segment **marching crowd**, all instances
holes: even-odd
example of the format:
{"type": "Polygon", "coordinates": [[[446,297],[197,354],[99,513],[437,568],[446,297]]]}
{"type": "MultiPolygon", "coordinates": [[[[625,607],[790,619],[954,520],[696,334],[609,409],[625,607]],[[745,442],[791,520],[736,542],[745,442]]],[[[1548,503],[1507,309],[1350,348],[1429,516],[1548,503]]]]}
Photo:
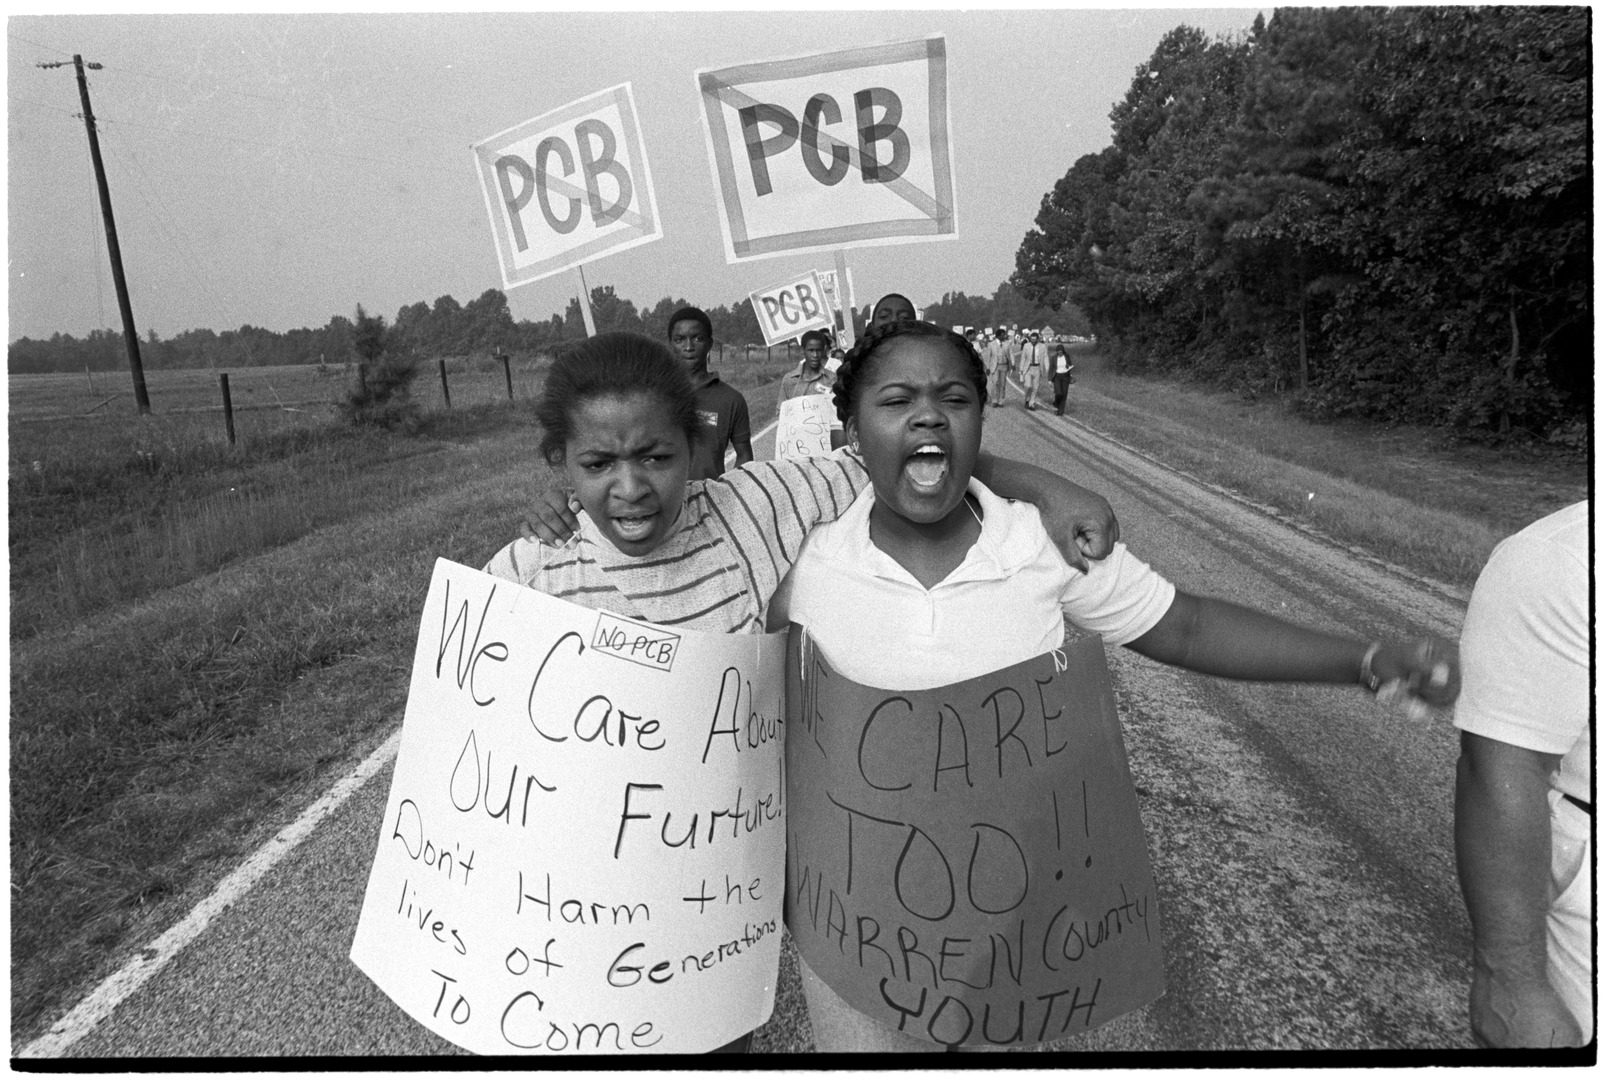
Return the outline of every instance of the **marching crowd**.
{"type": "MultiPolygon", "coordinates": [[[[1062,416],[1075,366],[1052,330],[1000,326],[956,333],[919,321],[908,298],[892,293],[876,303],[867,333],[843,356],[822,330],[803,338],[804,360],[780,381],[779,398],[830,394],[846,445],[829,457],[754,462],[747,402],[706,366],[714,328],[699,308],[677,310],[666,328],[669,345],[635,334],[595,336],[554,361],[539,407],[543,454],[561,480],[519,538],[492,557],[486,571],[585,606],[685,629],[756,634],[800,624],[846,677],[885,688],[917,690],[975,677],[1057,648],[1067,620],[1150,659],[1221,678],[1349,685],[1408,704],[1417,719],[1460,695],[1461,659],[1455,644],[1435,638],[1369,641],[1294,625],[1270,614],[1178,589],[1124,545],[1109,504],[1064,477],[980,452],[985,405],[1002,406],[1011,378],[1024,387],[1026,410],[1036,410],[1044,376],[1062,416]],[[744,506],[786,507],[760,523],[744,506]],[[866,627],[863,610],[882,615],[866,627]]],[[[1466,626],[1457,854],[1476,941],[1470,1030],[1481,1045],[1579,1045],[1591,1040],[1590,764],[1585,504],[1496,554],[1466,626]],[[1533,560],[1545,567],[1540,591],[1526,578],[1533,560]]],[[[912,1052],[948,1049],[886,1026],[856,1010],[803,962],[803,989],[819,1050],[912,1052]]],[[[745,1051],[749,1035],[721,1049],[745,1051]]]]}

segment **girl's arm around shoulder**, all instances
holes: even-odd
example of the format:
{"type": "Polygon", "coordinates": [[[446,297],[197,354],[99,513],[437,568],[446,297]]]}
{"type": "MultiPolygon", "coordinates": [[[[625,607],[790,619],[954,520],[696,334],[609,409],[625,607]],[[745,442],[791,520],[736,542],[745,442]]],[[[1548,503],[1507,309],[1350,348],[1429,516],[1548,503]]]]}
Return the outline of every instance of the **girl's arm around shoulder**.
{"type": "Polygon", "coordinates": [[[1289,682],[1359,683],[1373,690],[1392,684],[1429,705],[1447,706],[1457,698],[1460,680],[1457,650],[1453,644],[1428,635],[1406,645],[1341,637],[1299,626],[1273,616],[1215,598],[1201,597],[1178,590],[1169,610],[1152,629],[1127,645],[1134,651],[1158,661],[1209,675],[1246,680],[1289,682]]]}
{"type": "Polygon", "coordinates": [[[794,507],[797,525],[805,532],[816,525],[835,521],[870,483],[859,454],[849,448],[842,448],[827,456],[749,462],[708,482],[708,495],[715,498],[727,498],[732,494],[746,500],[765,497],[784,507],[782,518],[789,516],[794,507]]]}

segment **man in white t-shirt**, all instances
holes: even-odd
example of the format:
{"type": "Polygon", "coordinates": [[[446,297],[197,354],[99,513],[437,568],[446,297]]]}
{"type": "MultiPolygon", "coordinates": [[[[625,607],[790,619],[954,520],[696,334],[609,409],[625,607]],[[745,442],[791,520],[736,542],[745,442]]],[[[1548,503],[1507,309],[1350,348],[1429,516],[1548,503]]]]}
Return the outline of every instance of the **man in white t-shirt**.
{"type": "Polygon", "coordinates": [[[1456,791],[1455,833],[1459,875],[1474,934],[1470,1014],[1471,1032],[1479,1045],[1491,1047],[1583,1046],[1593,1038],[1591,846],[1591,765],[1588,504],[1583,501],[1542,519],[1498,545],[1475,585],[1460,641],[1463,687],[1454,722],[1462,731],[1456,791]]]}

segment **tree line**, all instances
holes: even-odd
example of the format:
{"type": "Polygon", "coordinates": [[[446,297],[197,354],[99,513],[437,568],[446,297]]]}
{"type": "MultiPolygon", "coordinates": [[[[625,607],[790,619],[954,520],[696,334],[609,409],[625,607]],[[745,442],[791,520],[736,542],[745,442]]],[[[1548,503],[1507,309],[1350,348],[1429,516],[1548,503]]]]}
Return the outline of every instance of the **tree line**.
{"type": "Polygon", "coordinates": [[[1169,32],[1112,110],[1112,145],[1078,160],[1047,195],[1017,254],[1013,283],[1026,298],[1052,305],[1072,302],[1086,315],[1118,365],[1175,372],[1252,391],[1297,388],[1301,405],[1317,413],[1452,425],[1467,432],[1563,436],[1586,429],[1592,374],[1589,11],[1583,7],[1280,8],[1244,36],[1214,40],[1186,25],[1169,32]]]}
{"type": "MultiPolygon", "coordinates": [[[[465,305],[448,295],[403,306],[389,327],[389,348],[409,350],[423,356],[460,356],[503,352],[535,354],[586,335],[578,298],[571,298],[563,315],[543,320],[513,320],[505,293],[491,288],[465,305]]],[[[236,330],[191,329],[164,339],[150,330],[140,343],[141,362],[147,369],[220,368],[326,363],[343,365],[357,354],[353,319],[336,313],[325,326],[277,332],[247,324],[236,330]]],[[[128,357],[123,335],[115,330],[94,330],[82,338],[58,332],[47,339],[21,338],[9,345],[8,363],[11,373],[101,371],[126,369],[128,357]]],[[[598,330],[631,330],[666,338],[666,319],[687,300],[665,297],[646,310],[617,294],[611,285],[591,289],[591,303],[598,330]]],[[[708,309],[718,340],[731,344],[760,343],[764,339],[748,299],[708,309]]]]}
{"type": "MultiPolygon", "coordinates": [[[[513,320],[505,293],[491,288],[465,305],[448,295],[403,306],[387,327],[387,348],[427,357],[506,353],[537,354],[586,335],[578,298],[570,298],[564,313],[545,320],[513,320]]],[[[249,325],[233,330],[192,329],[163,340],[151,330],[141,342],[141,361],[148,369],[219,368],[328,363],[342,365],[363,352],[353,319],[336,313],[321,329],[300,328],[281,333],[249,325]]],[[[15,373],[101,371],[126,369],[128,361],[122,333],[96,329],[83,338],[58,333],[47,339],[21,338],[9,346],[9,370],[15,373]]],[[[1005,281],[989,299],[950,291],[924,311],[926,318],[944,325],[996,325],[999,321],[1084,332],[1085,323],[1075,311],[1056,312],[1022,296],[1005,281]]],[[[618,295],[611,284],[591,288],[592,313],[598,331],[625,330],[666,338],[668,318],[688,301],[666,296],[647,308],[618,295]]],[[[730,345],[761,344],[764,339],[749,298],[707,309],[717,340],[730,345]]],[[[853,314],[860,335],[871,316],[872,300],[853,314]]]]}

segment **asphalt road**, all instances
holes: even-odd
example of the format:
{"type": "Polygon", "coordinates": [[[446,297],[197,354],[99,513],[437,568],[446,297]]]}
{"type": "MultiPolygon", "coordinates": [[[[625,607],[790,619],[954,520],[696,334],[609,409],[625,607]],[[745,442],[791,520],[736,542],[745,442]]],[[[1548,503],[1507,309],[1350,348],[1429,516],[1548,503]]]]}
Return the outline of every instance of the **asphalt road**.
{"type": "MultiPolygon", "coordinates": [[[[1381,709],[1359,690],[1241,685],[1167,669],[1116,648],[1110,660],[1157,882],[1166,942],[1168,993],[1153,1005],[1053,1048],[1076,1051],[1467,1048],[1468,926],[1455,881],[1451,840],[1451,797],[1457,741],[1446,716],[1415,724],[1381,709]]],[[[67,1057],[355,1055],[449,1055],[462,1053],[401,1014],[347,959],[389,784],[386,766],[168,964],[75,1042],[51,1051],[67,1057]]],[[[1044,411],[1025,413],[1016,394],[1007,409],[987,410],[986,450],[1044,465],[1104,494],[1113,503],[1129,546],[1183,588],[1245,603],[1298,621],[1364,636],[1432,632],[1456,637],[1464,598],[1319,540],[1044,411]]],[[[756,1035],[755,1051],[784,1053],[809,1049],[811,1037],[788,950],[774,1018],[756,1035]]]]}

